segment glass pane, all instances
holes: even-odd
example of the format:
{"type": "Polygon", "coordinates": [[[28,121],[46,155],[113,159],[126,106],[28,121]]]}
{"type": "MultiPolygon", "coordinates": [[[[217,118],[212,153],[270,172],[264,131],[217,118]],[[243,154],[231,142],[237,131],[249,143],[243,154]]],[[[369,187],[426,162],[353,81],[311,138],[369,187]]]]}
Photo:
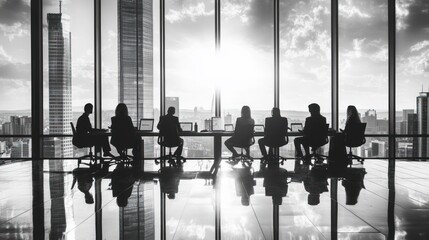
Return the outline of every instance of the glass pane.
{"type": "Polygon", "coordinates": [[[179,121],[197,123],[201,130],[204,125],[203,113],[208,118],[214,115],[214,87],[213,78],[215,46],[214,23],[214,1],[198,0],[187,0],[181,1],[167,0],[165,4],[165,32],[166,40],[165,44],[166,70],[166,95],[165,104],[166,108],[172,106],[176,108],[175,116],[179,116],[179,121]]]}
{"type": "MultiPolygon", "coordinates": [[[[102,123],[103,129],[111,125],[111,117],[115,115],[115,109],[118,103],[124,103],[128,106],[129,115],[132,119],[135,127],[138,127],[140,118],[155,118],[154,128],[156,128],[159,112],[153,108],[159,109],[159,7],[158,1],[144,0],[121,1],[111,0],[102,1],[102,61],[103,65],[102,106],[103,112],[102,123]]],[[[154,153],[154,141],[152,137],[145,139],[145,157],[151,157],[154,153]]]]}
{"type": "Polygon", "coordinates": [[[368,0],[360,1],[354,0],[352,1],[340,1],[339,6],[339,94],[340,128],[344,128],[346,121],[346,110],[348,105],[354,105],[360,113],[362,122],[367,122],[366,133],[387,133],[388,128],[387,123],[388,95],[388,55],[387,51],[388,41],[387,0],[368,0]]]}
{"type": "MultiPolygon", "coordinates": [[[[70,122],[76,123],[78,117],[82,114],[85,103],[93,103],[94,95],[94,25],[92,24],[94,19],[94,9],[93,2],[84,0],[64,1],[51,1],[45,0],[43,7],[43,24],[47,27],[44,32],[44,113],[44,134],[72,134],[70,122]]],[[[59,146],[54,149],[46,150],[52,153],[56,157],[73,157],[73,149],[71,138],[60,138],[58,143],[50,146],[59,146]]]]}
{"type": "Polygon", "coordinates": [[[217,80],[222,92],[222,116],[232,115],[232,123],[235,124],[235,118],[240,117],[240,111],[243,105],[249,106],[252,112],[252,117],[256,123],[260,123],[264,124],[265,119],[269,114],[274,102],[274,42],[273,37],[274,33],[273,26],[273,1],[242,1],[224,0],[221,4],[221,38],[220,74],[217,80]]]}
{"type": "MultiPolygon", "coordinates": [[[[0,136],[0,158],[12,158],[15,160],[21,158],[30,158],[32,154],[32,142],[31,138],[1,138],[0,136]]],[[[4,163],[8,163],[3,160],[0,160],[0,164],[4,163]]],[[[7,162],[11,162],[10,160],[7,162]]]]}
{"type": "Polygon", "coordinates": [[[30,16],[30,1],[20,1],[17,3],[14,1],[2,1],[0,4],[0,16],[3,16],[0,20],[0,83],[1,87],[0,100],[0,135],[24,135],[31,134],[31,61],[30,16]]]}
{"type": "MultiPolygon", "coordinates": [[[[429,5],[427,1],[419,0],[421,1],[403,2],[401,1],[396,4],[396,62],[397,66],[396,71],[396,101],[397,123],[397,133],[404,134],[429,134],[428,119],[429,107],[428,103],[429,95],[429,86],[428,82],[429,70],[429,62],[428,58],[429,54],[429,5]]],[[[419,157],[429,157],[429,144],[423,139],[413,146],[417,151],[414,153],[419,157]]]]}
{"type": "Polygon", "coordinates": [[[289,118],[289,123],[295,123],[304,122],[305,118],[309,116],[308,109],[308,105],[315,102],[321,106],[321,114],[325,116],[329,124],[331,120],[331,21],[331,2],[328,0],[308,0],[306,1],[281,1],[280,6],[280,108],[285,111],[282,114],[289,118]]]}

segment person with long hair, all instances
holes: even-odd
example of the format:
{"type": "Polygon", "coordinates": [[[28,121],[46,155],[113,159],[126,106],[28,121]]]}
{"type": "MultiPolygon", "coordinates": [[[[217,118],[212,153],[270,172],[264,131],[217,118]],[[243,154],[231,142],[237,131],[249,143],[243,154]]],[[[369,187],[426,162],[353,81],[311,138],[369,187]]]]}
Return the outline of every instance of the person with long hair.
{"type": "Polygon", "coordinates": [[[276,148],[287,144],[286,138],[287,134],[288,126],[288,121],[286,117],[282,117],[279,108],[275,107],[272,110],[272,117],[266,117],[265,122],[264,137],[259,139],[258,142],[260,149],[262,155],[265,160],[267,160],[267,152],[265,146],[270,146],[269,150],[271,153],[272,148],[276,148]]]}
{"type": "Polygon", "coordinates": [[[347,109],[347,118],[344,131],[346,133],[355,126],[361,123],[360,116],[355,106],[351,105],[349,105],[347,109]]]}
{"type": "Polygon", "coordinates": [[[132,121],[128,114],[128,110],[127,106],[123,103],[119,103],[115,110],[115,116],[111,118],[111,131],[112,133],[111,144],[116,147],[117,151],[121,154],[125,150],[128,148],[133,148],[133,156],[136,158],[140,153],[139,149],[140,141],[140,137],[136,134],[136,130],[133,125],[132,121]]]}
{"type": "Polygon", "coordinates": [[[225,146],[233,153],[233,157],[237,157],[238,154],[234,147],[245,147],[247,155],[249,155],[249,147],[251,143],[254,132],[253,133],[253,128],[255,124],[254,120],[251,117],[251,111],[249,106],[243,106],[241,110],[241,117],[237,118],[236,122],[235,129],[233,136],[225,141],[225,146]]]}

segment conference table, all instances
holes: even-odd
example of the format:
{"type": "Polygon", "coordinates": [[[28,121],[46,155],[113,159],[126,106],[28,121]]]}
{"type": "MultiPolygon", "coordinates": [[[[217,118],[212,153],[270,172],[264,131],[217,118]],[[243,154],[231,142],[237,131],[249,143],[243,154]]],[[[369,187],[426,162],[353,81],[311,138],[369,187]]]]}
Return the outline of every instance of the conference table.
{"type": "MultiPolygon", "coordinates": [[[[181,133],[180,132],[180,136],[185,137],[213,137],[214,155],[214,162],[210,170],[211,173],[214,174],[216,173],[222,159],[222,137],[231,137],[234,132],[232,131],[207,131],[199,132],[189,131],[185,131],[181,133]]],[[[136,131],[142,137],[159,137],[159,132],[136,131]]],[[[303,136],[303,132],[288,132],[287,137],[296,137],[303,136]]],[[[256,137],[263,137],[265,132],[255,132],[254,135],[256,137]]],[[[329,136],[331,136],[336,132],[331,129],[328,133],[329,136]]]]}
{"type": "MultiPolygon", "coordinates": [[[[214,157],[214,162],[210,170],[211,173],[216,173],[222,159],[222,137],[231,137],[234,132],[232,131],[203,131],[199,132],[191,131],[185,131],[179,134],[182,137],[213,137],[214,154],[213,159],[214,157]]],[[[138,129],[137,134],[141,137],[158,137],[160,132],[146,131],[139,131],[138,129]]],[[[289,137],[296,137],[303,136],[303,132],[288,132],[287,135],[289,137]]],[[[255,132],[254,135],[256,137],[263,137],[265,132],[255,132]]],[[[328,131],[328,136],[332,136],[337,131],[331,130],[328,131]]],[[[111,132],[105,132],[101,133],[96,133],[111,136],[111,132]]]]}

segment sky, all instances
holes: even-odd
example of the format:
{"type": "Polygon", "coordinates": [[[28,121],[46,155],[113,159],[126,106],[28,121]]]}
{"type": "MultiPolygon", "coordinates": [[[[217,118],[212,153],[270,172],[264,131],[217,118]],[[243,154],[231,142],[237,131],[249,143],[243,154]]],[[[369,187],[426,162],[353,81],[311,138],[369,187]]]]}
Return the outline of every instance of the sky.
{"type": "MultiPolygon", "coordinates": [[[[180,97],[180,108],[191,109],[195,107],[211,108],[216,86],[222,91],[222,109],[238,109],[247,104],[253,109],[270,109],[273,104],[274,55],[273,46],[273,0],[222,0],[221,5],[221,54],[216,56],[214,47],[214,1],[202,0],[166,0],[166,95],[180,97]]],[[[324,112],[330,111],[331,46],[330,15],[330,0],[303,0],[299,1],[280,1],[280,108],[287,110],[306,110],[308,103],[319,102],[324,112]]],[[[340,0],[339,13],[339,47],[340,109],[345,109],[348,104],[356,105],[358,109],[369,109],[386,110],[388,105],[387,16],[387,0],[340,0]]],[[[21,110],[30,108],[30,0],[0,0],[0,110],[21,110]]],[[[397,0],[397,110],[416,107],[415,98],[424,85],[425,92],[429,86],[429,2],[422,0],[397,0]]],[[[64,0],[62,12],[70,17],[70,29],[72,37],[72,83],[73,109],[80,109],[83,104],[93,101],[93,2],[85,0],[64,0]]],[[[103,109],[113,109],[117,103],[117,25],[116,0],[102,0],[102,27],[103,109]]],[[[154,91],[155,105],[159,104],[159,10],[158,1],[154,1],[154,91]]],[[[48,86],[46,17],[44,17],[45,32],[44,55],[44,83],[48,86]]],[[[58,11],[58,0],[44,0],[44,14],[58,11]]],[[[45,109],[48,105],[47,92],[45,88],[45,109]]]]}

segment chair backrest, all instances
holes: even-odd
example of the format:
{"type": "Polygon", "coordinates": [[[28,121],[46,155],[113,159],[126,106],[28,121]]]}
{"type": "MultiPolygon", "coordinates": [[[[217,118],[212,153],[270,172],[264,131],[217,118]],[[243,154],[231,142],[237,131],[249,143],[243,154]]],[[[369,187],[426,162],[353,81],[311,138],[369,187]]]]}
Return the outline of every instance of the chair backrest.
{"type": "Polygon", "coordinates": [[[266,120],[266,124],[264,136],[268,144],[267,146],[272,147],[277,147],[282,146],[288,143],[288,139],[287,132],[289,128],[287,126],[287,120],[284,120],[284,118],[267,118],[266,120]]]}
{"type": "Polygon", "coordinates": [[[322,146],[328,143],[328,134],[329,124],[325,124],[325,126],[321,128],[316,131],[308,133],[307,136],[309,140],[310,146],[313,148],[317,148],[322,146]]]}
{"type": "Polygon", "coordinates": [[[349,128],[348,129],[346,133],[345,131],[345,145],[349,147],[356,147],[360,146],[366,142],[365,137],[365,132],[367,123],[357,123],[359,124],[355,124],[349,128]]]}
{"type": "Polygon", "coordinates": [[[73,122],[70,122],[71,127],[73,135],[77,134],[76,133],[76,130],[74,126],[73,122]]]}

